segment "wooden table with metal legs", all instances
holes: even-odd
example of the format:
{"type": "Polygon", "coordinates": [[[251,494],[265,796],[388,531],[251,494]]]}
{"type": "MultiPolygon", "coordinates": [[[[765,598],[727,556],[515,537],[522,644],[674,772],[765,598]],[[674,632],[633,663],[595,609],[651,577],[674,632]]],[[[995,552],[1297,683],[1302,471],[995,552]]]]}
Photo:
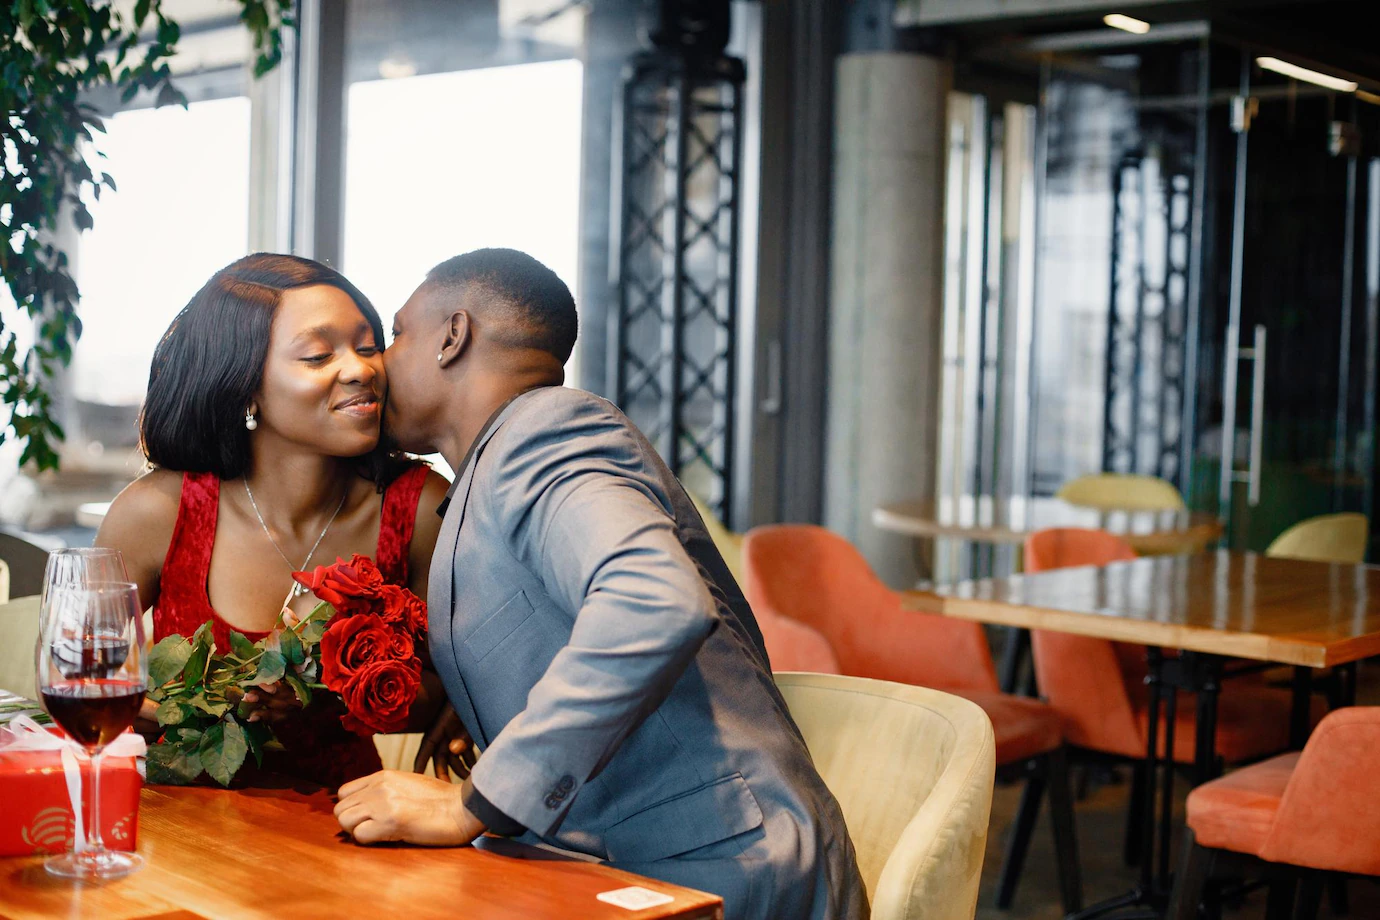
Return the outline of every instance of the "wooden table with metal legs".
{"type": "MultiPolygon", "coordinates": [[[[1216,749],[1217,702],[1222,681],[1253,667],[1248,665],[1223,671],[1226,658],[1246,658],[1267,665],[1295,666],[1290,744],[1300,749],[1308,735],[1312,669],[1348,665],[1380,652],[1380,567],[1307,562],[1220,551],[1192,556],[1146,558],[1108,566],[1066,569],[971,582],[932,592],[907,593],[910,608],[991,624],[1060,631],[1097,638],[1137,643],[1147,646],[1149,706],[1147,793],[1141,803],[1142,851],[1141,877],[1135,889],[1073,915],[1078,920],[1114,915],[1120,920],[1162,917],[1171,883],[1170,846],[1172,832],[1174,719],[1165,719],[1162,740],[1160,712],[1174,712],[1180,691],[1197,696],[1193,783],[1202,783],[1220,773],[1216,749]],[[1161,654],[1162,647],[1182,650],[1176,658],[1161,654]]],[[[1354,676],[1344,684],[1349,688],[1337,702],[1347,703],[1354,690],[1354,676]]],[[[1343,667],[1342,676],[1354,675],[1354,667],[1343,667]]]]}

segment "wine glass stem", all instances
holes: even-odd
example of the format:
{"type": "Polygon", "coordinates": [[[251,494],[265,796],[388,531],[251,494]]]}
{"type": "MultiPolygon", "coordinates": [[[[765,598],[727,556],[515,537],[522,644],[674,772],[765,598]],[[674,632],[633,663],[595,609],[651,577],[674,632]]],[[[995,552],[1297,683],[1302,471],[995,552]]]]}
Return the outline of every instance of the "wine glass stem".
{"type": "Polygon", "coordinates": [[[92,803],[90,813],[90,825],[87,842],[87,849],[93,855],[99,855],[105,848],[101,833],[101,768],[103,757],[103,751],[99,750],[90,754],[92,780],[91,785],[92,803]]]}

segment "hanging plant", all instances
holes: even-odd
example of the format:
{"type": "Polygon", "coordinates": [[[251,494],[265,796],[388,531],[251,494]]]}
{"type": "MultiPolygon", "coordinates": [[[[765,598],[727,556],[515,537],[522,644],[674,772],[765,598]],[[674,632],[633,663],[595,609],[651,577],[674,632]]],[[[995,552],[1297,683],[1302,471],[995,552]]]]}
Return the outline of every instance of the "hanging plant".
{"type": "MultiPolygon", "coordinates": [[[[156,105],[188,104],[173,82],[169,64],[181,32],[177,23],[162,12],[162,0],[138,0],[131,11],[108,0],[9,0],[0,7],[0,97],[6,114],[0,128],[3,179],[0,184],[0,274],[16,306],[35,322],[34,343],[22,354],[15,330],[0,322],[0,444],[12,438],[24,443],[21,464],[34,463],[39,470],[58,467],[57,445],[64,437],[47,383],[55,372],[69,363],[82,327],[76,311],[79,296],[66,253],[52,241],[65,213],[78,230],[91,230],[94,221],[83,201],[84,192],[98,200],[103,191],[116,192],[116,178],[89,165],[87,145],[93,145],[100,159],[101,114],[88,101],[92,92],[114,86],[127,102],[143,89],[155,94],[156,105]]],[[[256,56],[254,77],[268,73],[281,61],[283,29],[292,26],[292,0],[239,0],[242,21],[251,33],[256,56]]]]}

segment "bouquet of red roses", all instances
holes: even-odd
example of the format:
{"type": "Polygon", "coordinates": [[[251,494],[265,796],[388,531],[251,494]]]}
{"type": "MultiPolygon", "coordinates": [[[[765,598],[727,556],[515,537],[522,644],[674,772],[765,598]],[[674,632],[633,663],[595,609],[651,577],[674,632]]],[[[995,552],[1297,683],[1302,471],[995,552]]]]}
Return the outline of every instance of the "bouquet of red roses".
{"type": "Polygon", "coordinates": [[[340,695],[348,710],[342,721],[345,728],[365,736],[402,730],[420,686],[421,664],[415,644],[426,636],[427,620],[425,604],[408,589],[386,583],[370,558],[356,554],[348,564],[339,559],[335,565],[317,567],[312,573],[298,572],[293,576],[333,611],[319,643],[321,681],[325,688],[340,695]]]}
{"type": "Polygon", "coordinates": [[[231,649],[217,649],[209,621],[189,639],[176,635],[161,640],[149,657],[150,699],[159,703],[157,719],[165,734],[147,750],[148,781],[178,785],[193,782],[204,772],[227,787],[251,753],[260,765],[264,751],[280,747],[266,722],[249,722],[241,700],[248,689],[278,681],[287,682],[305,708],[311,704],[313,690],[337,693],[344,704],[343,727],[363,736],[402,730],[419,691],[422,667],[417,647],[426,634],[426,607],[409,589],[387,584],[371,559],[358,555],[293,576],[323,602],[301,621],[286,613],[268,637],[252,643],[240,633],[231,632],[231,649]]]}

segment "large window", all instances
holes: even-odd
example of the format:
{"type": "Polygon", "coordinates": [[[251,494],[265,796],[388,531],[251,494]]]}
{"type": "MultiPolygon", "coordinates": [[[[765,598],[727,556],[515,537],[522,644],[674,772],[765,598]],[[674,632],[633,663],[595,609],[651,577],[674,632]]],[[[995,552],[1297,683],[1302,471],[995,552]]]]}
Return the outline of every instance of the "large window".
{"type": "Polygon", "coordinates": [[[571,59],[353,83],[348,91],[346,167],[344,271],[376,304],[387,324],[430,267],[447,258],[480,247],[509,247],[526,251],[552,268],[574,291],[577,286],[582,75],[581,63],[571,59]]]}
{"type": "Polygon", "coordinates": [[[248,233],[250,105],[246,96],[192,103],[187,109],[175,106],[122,112],[107,121],[107,134],[99,144],[108,157],[100,167],[116,176],[120,191],[89,203],[96,227],[80,239],[77,269],[84,334],[76,350],[72,371],[72,393],[80,402],[136,406],[143,400],[153,350],[170,321],[213,272],[246,252],[248,233]]]}

